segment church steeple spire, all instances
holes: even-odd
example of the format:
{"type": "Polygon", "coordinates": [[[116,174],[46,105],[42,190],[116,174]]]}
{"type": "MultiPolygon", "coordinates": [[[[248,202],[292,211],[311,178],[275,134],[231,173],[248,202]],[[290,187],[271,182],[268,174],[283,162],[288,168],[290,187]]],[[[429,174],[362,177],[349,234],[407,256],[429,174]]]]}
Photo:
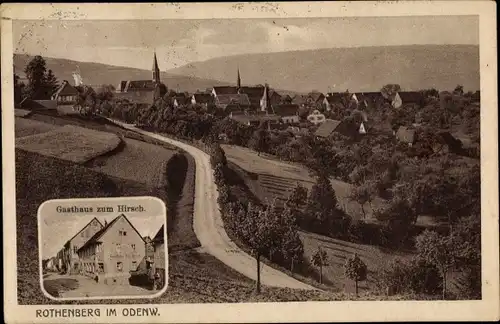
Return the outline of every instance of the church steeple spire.
{"type": "Polygon", "coordinates": [[[154,53],[154,60],[152,69],[153,77],[153,82],[157,84],[161,83],[160,82],[160,70],[158,64],[156,54],[156,50],[154,53]]]}
{"type": "Polygon", "coordinates": [[[238,66],[237,71],[237,88],[240,89],[241,87],[241,80],[239,68],[238,66]]]}

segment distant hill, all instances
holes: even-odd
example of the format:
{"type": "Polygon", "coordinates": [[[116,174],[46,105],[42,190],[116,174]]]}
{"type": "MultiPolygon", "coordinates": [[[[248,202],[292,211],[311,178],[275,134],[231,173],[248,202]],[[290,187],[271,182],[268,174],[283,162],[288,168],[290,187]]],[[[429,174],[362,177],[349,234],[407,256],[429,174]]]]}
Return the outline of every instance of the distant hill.
{"type": "MultiPolygon", "coordinates": [[[[71,83],[73,83],[72,73],[76,70],[76,66],[79,66],[83,80],[87,84],[97,85],[110,84],[117,86],[121,80],[148,79],[152,79],[152,72],[150,71],[133,68],[108,65],[97,63],[81,62],[57,58],[44,57],[47,63],[47,68],[52,69],[58,80],[67,80],[71,83]]],[[[222,82],[209,79],[204,79],[196,77],[173,75],[162,71],[161,76],[162,81],[169,89],[193,92],[219,85],[228,85],[228,82],[222,82]]],[[[24,77],[24,68],[32,57],[24,54],[14,54],[14,70],[19,76],[24,77]]]]}
{"type": "Polygon", "coordinates": [[[208,78],[235,83],[237,66],[239,67],[243,84],[269,83],[272,87],[292,90],[298,92],[307,92],[313,90],[325,92],[329,90],[336,91],[378,91],[384,84],[397,83],[404,90],[417,90],[434,87],[440,90],[452,90],[458,84],[463,85],[466,91],[479,89],[479,47],[472,45],[413,45],[405,46],[338,48],[259,54],[249,54],[216,58],[201,62],[196,62],[167,71],[173,74],[203,78],[208,78]]]}

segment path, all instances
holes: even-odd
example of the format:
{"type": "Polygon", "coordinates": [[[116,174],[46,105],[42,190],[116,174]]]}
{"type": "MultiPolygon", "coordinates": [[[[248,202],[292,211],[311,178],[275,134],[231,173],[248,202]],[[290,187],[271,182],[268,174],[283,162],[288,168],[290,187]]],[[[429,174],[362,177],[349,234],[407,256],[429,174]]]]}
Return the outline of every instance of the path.
{"type": "MultiPolygon", "coordinates": [[[[196,176],[195,201],[193,223],[194,231],[202,246],[203,251],[215,257],[231,268],[251,279],[256,281],[256,260],[252,257],[240,249],[235,243],[231,241],[224,229],[222,220],[217,202],[218,192],[214,180],[213,172],[210,163],[209,155],[197,148],[182,142],[166,137],[139,129],[132,125],[123,123],[115,120],[110,120],[125,128],[156,139],[176,146],[187,152],[194,158],[196,165],[196,176]]],[[[271,267],[261,263],[261,283],[264,285],[283,288],[304,289],[310,290],[315,288],[299,281],[271,267]]]]}
{"type": "Polygon", "coordinates": [[[80,275],[66,275],[52,274],[43,279],[46,280],[71,279],[77,280],[79,286],[75,289],[60,292],[60,298],[72,298],[95,297],[104,297],[117,296],[121,297],[126,296],[147,296],[156,293],[156,291],[152,291],[141,287],[129,285],[109,285],[102,283],[98,283],[90,278],[80,275]]]}

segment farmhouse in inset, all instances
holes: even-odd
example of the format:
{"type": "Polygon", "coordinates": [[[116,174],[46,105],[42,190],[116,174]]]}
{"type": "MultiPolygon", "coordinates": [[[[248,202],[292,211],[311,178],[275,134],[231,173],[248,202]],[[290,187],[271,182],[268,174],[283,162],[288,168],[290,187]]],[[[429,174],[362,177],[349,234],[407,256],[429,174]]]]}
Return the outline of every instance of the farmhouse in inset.
{"type": "Polygon", "coordinates": [[[155,271],[159,276],[161,278],[161,282],[165,283],[166,268],[165,251],[164,228],[163,224],[155,236],[152,241],[154,248],[154,263],[155,271]]]}
{"type": "Polygon", "coordinates": [[[58,254],[61,264],[62,270],[69,274],[75,274],[79,272],[81,264],[81,262],[78,252],[77,254],[78,249],[84,245],[92,236],[103,228],[102,224],[97,218],[93,218],[89,223],[70,239],[66,242],[62,250],[58,254]]]}
{"type": "Polygon", "coordinates": [[[77,252],[82,262],[81,273],[88,276],[97,277],[97,281],[109,284],[128,284],[128,280],[131,276],[130,271],[136,271],[146,254],[146,243],[140,234],[123,213],[121,214],[92,236],[77,252]]]}

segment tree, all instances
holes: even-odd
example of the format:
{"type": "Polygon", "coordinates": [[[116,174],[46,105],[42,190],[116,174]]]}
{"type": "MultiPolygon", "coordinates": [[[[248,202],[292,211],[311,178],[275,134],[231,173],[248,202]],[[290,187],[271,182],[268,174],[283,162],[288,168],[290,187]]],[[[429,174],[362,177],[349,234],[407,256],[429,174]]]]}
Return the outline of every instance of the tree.
{"type": "Polygon", "coordinates": [[[464,94],[464,87],[461,85],[457,85],[453,91],[453,94],[461,96],[464,94]]]}
{"type": "Polygon", "coordinates": [[[337,233],[344,233],[347,229],[349,224],[349,220],[343,211],[338,208],[338,203],[336,195],[328,177],[323,175],[318,177],[316,182],[311,189],[307,204],[306,212],[310,215],[321,228],[329,232],[334,231],[337,233]]]}
{"type": "Polygon", "coordinates": [[[400,85],[396,84],[388,84],[384,86],[383,86],[381,90],[380,91],[383,97],[387,99],[392,100],[394,97],[401,89],[400,85]]]}
{"type": "Polygon", "coordinates": [[[263,210],[259,207],[248,204],[246,216],[241,225],[242,227],[242,234],[246,239],[256,259],[257,273],[256,290],[259,294],[261,290],[260,267],[260,261],[262,254],[266,253],[270,249],[272,242],[272,229],[268,220],[268,209],[263,210]]]}
{"type": "Polygon", "coordinates": [[[113,85],[109,84],[103,84],[99,89],[97,93],[97,98],[102,101],[110,101],[113,99],[114,95],[115,88],[113,85]]]}
{"type": "Polygon", "coordinates": [[[311,261],[311,263],[319,268],[320,273],[319,282],[322,283],[322,273],[323,267],[328,266],[328,256],[326,252],[319,246],[315,252],[312,256],[311,261]]]}
{"type": "Polygon", "coordinates": [[[286,203],[286,205],[295,210],[299,209],[307,200],[308,195],[308,191],[299,181],[296,186],[288,197],[286,203]]]}
{"type": "Polygon", "coordinates": [[[454,265],[455,259],[454,252],[456,247],[455,247],[451,236],[443,236],[434,231],[426,230],[416,238],[416,245],[419,257],[438,268],[442,277],[442,298],[446,300],[447,278],[447,274],[450,268],[454,265]]]}
{"type": "Polygon", "coordinates": [[[36,99],[47,99],[45,94],[41,93],[44,91],[46,72],[46,62],[42,56],[37,55],[28,63],[24,70],[26,77],[28,80],[28,88],[27,93],[31,98],[36,99]]]}
{"type": "Polygon", "coordinates": [[[373,187],[370,182],[366,182],[361,185],[356,187],[352,188],[350,196],[350,199],[357,202],[360,206],[363,214],[363,218],[366,219],[366,213],[364,208],[364,204],[368,202],[371,205],[372,198],[374,194],[373,191],[373,187]]]}
{"type": "Polygon", "coordinates": [[[295,263],[301,259],[303,255],[304,250],[303,245],[298,232],[296,224],[296,220],[295,216],[293,212],[289,206],[285,206],[281,214],[281,226],[283,233],[281,236],[281,240],[280,245],[282,254],[285,260],[290,262],[290,271],[293,272],[295,263]]]}
{"type": "Polygon", "coordinates": [[[18,105],[22,100],[24,90],[25,86],[24,83],[20,82],[19,81],[20,77],[16,74],[15,73],[13,77],[14,79],[14,101],[15,105],[18,105]]]}
{"type": "Polygon", "coordinates": [[[346,260],[344,267],[344,273],[347,278],[355,282],[355,289],[356,297],[358,294],[358,282],[366,280],[367,276],[367,267],[366,265],[355,252],[354,255],[346,260]]]}
{"type": "Polygon", "coordinates": [[[261,124],[258,129],[254,132],[249,142],[249,147],[253,149],[258,152],[259,157],[261,152],[266,152],[268,149],[268,147],[270,139],[269,133],[267,129],[266,123],[261,123],[261,124]]]}
{"type": "Polygon", "coordinates": [[[59,85],[57,79],[53,73],[53,72],[50,68],[46,73],[44,82],[45,86],[50,93],[52,93],[56,91],[59,85]]]}
{"type": "Polygon", "coordinates": [[[311,173],[317,176],[326,175],[332,176],[337,175],[337,170],[336,166],[338,161],[338,157],[336,153],[331,149],[330,145],[329,145],[321,140],[314,140],[311,144],[311,151],[306,160],[306,166],[310,169],[311,173]]]}
{"type": "Polygon", "coordinates": [[[219,163],[223,166],[225,167],[227,164],[227,159],[225,153],[221,147],[217,142],[214,146],[211,158],[211,161],[212,165],[215,165],[219,163]]]}

